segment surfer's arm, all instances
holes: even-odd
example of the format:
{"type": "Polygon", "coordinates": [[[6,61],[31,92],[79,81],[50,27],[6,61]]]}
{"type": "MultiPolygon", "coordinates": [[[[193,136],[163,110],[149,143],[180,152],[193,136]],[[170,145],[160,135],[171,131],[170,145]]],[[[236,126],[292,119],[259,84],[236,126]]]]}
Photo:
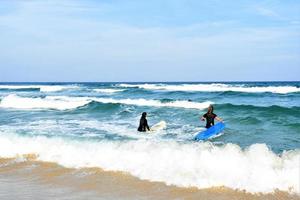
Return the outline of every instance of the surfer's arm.
{"type": "Polygon", "coordinates": [[[145,122],[145,126],[148,131],[150,131],[150,128],[149,128],[147,120],[145,122]]]}
{"type": "Polygon", "coordinates": [[[206,114],[205,114],[201,117],[200,118],[201,121],[205,121],[206,117],[206,114]]]}
{"type": "Polygon", "coordinates": [[[224,120],[220,118],[218,118],[220,117],[215,117],[216,120],[222,122],[224,120]]]}

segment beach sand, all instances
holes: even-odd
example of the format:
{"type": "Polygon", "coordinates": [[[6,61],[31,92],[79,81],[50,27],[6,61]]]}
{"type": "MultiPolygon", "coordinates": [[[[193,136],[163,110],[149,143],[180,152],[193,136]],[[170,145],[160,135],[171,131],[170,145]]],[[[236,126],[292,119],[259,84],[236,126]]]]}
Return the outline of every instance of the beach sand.
{"type": "Polygon", "coordinates": [[[208,189],[186,188],[171,186],[158,182],[152,182],[145,180],[141,180],[128,174],[117,172],[107,172],[97,168],[93,168],[71,169],[62,167],[54,163],[39,162],[35,160],[34,156],[27,156],[27,160],[13,159],[0,159],[0,200],[13,200],[42,199],[49,200],[56,199],[60,200],[71,199],[92,199],[112,199],[116,200],[121,199],[150,199],[161,200],[172,199],[177,200],[184,199],[191,200],[195,199],[200,200],[233,200],[238,199],[249,200],[256,199],[260,200],[265,199],[271,200],[280,199],[284,200],[289,199],[300,199],[299,196],[277,191],[272,194],[252,194],[241,191],[237,191],[226,188],[212,188],[208,189]]]}

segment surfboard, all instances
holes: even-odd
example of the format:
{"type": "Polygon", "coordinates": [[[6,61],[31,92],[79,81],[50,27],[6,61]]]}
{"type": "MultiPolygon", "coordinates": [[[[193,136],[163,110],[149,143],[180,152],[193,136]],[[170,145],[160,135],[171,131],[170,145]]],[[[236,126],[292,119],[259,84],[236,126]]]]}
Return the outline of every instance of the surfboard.
{"type": "Polygon", "coordinates": [[[166,122],[165,121],[161,121],[157,123],[150,128],[151,132],[156,131],[158,131],[166,128],[167,126],[166,122]]]}
{"type": "Polygon", "coordinates": [[[213,126],[209,128],[204,131],[200,132],[196,135],[194,139],[198,141],[201,140],[206,140],[212,137],[218,135],[223,129],[224,131],[225,125],[223,122],[220,122],[218,123],[213,126]]]}

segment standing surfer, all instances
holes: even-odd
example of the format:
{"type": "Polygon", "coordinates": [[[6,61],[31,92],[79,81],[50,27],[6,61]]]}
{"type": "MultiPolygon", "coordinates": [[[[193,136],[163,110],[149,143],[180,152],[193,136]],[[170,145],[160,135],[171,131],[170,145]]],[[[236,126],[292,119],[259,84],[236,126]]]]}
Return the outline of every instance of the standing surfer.
{"type": "Polygon", "coordinates": [[[213,113],[214,108],[213,107],[211,104],[208,108],[207,114],[206,112],[201,118],[202,121],[205,121],[206,119],[206,126],[205,126],[207,129],[214,125],[214,119],[216,119],[218,121],[222,121],[222,119],[218,117],[217,116],[215,113],[213,113]]]}
{"type": "Polygon", "coordinates": [[[145,112],[143,112],[141,117],[140,119],[139,128],[138,126],[138,131],[143,132],[150,131],[150,129],[148,125],[147,118],[146,120],[147,113],[145,112]]]}

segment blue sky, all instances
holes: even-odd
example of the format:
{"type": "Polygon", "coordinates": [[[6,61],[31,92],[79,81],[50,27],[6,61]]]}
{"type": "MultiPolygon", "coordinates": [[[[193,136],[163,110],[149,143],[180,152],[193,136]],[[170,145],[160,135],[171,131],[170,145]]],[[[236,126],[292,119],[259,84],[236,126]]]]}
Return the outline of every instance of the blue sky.
{"type": "Polygon", "coordinates": [[[151,1],[133,0],[79,0],[75,1],[63,0],[0,0],[0,81],[211,81],[300,80],[300,0],[277,0],[239,0],[210,0],[205,1],[195,0],[155,0],[151,1]]]}

